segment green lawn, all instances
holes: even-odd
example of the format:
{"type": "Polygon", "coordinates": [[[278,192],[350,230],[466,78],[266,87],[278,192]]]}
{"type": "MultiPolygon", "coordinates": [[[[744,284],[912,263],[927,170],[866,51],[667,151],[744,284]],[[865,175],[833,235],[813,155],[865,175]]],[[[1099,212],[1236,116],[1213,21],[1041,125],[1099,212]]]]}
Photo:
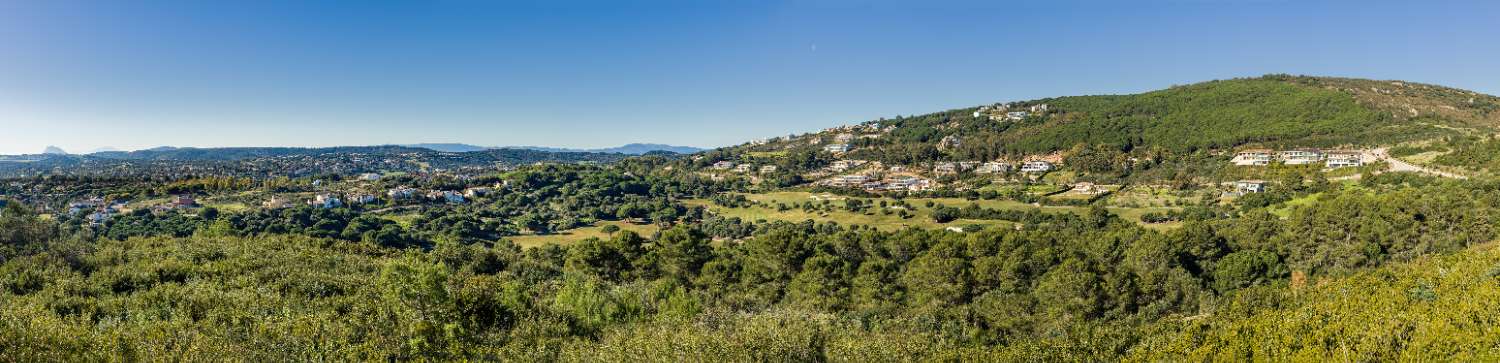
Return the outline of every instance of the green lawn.
{"type": "Polygon", "coordinates": [[[590,238],[597,238],[604,239],[609,238],[609,234],[603,232],[603,226],[610,225],[618,226],[623,231],[631,231],[648,238],[658,230],[657,226],[653,224],[639,225],[616,221],[601,221],[592,226],[573,229],[546,235],[538,235],[530,234],[505,238],[523,248],[530,248],[548,244],[569,245],[590,238]]]}
{"type": "Polygon", "coordinates": [[[746,194],[747,199],[761,203],[748,208],[727,208],[715,205],[706,200],[688,200],[685,204],[705,206],[718,215],[729,217],[736,217],[748,221],[777,221],[798,222],[809,220],[824,222],[832,221],[844,225],[866,225],[882,230],[897,230],[909,227],[930,228],[940,228],[948,226],[961,226],[969,224],[998,224],[997,221],[968,222],[956,221],[946,224],[935,223],[926,213],[922,200],[908,199],[912,204],[914,214],[904,219],[897,215],[898,209],[888,206],[891,214],[878,213],[879,206],[870,207],[867,212],[852,212],[842,209],[846,199],[856,199],[876,204],[883,199],[889,203],[895,200],[887,198],[853,198],[828,194],[816,194],[805,192],[772,192],[768,193],[746,194]],[[820,203],[821,200],[828,200],[834,207],[834,211],[828,212],[817,211],[811,212],[796,208],[780,211],[776,210],[777,205],[809,202],[820,203]]]}
{"type": "Polygon", "coordinates": [[[1298,207],[1310,204],[1315,201],[1323,193],[1313,193],[1286,201],[1279,206],[1272,206],[1269,208],[1269,212],[1281,218],[1288,218],[1293,210],[1298,207]]]}
{"type": "MultiPolygon", "coordinates": [[[[930,229],[977,224],[989,227],[996,226],[1010,227],[1014,222],[989,220],[959,220],[948,223],[936,223],[930,216],[930,209],[925,206],[928,201],[952,207],[963,207],[973,203],[985,208],[1011,210],[1039,209],[1045,212],[1054,213],[1081,213],[1086,208],[1067,206],[1038,206],[1010,200],[968,200],[961,198],[906,198],[907,203],[912,206],[913,215],[903,219],[892,209],[892,214],[877,213],[879,201],[895,202],[893,198],[853,198],[878,205],[865,212],[850,212],[843,209],[844,200],[852,197],[804,192],[772,192],[768,193],[745,194],[746,198],[761,204],[747,208],[726,208],[701,199],[685,201],[685,204],[703,206],[717,214],[728,217],[736,217],[749,221],[758,220],[800,222],[806,220],[825,222],[830,221],[845,225],[868,225],[880,230],[897,230],[910,227],[930,229]],[[818,200],[829,200],[834,207],[832,212],[809,212],[796,207],[782,212],[775,209],[778,203],[789,205],[818,200]]],[[[1176,207],[1150,207],[1140,208],[1108,207],[1110,211],[1129,221],[1138,222],[1141,215],[1148,212],[1162,212],[1176,207]]],[[[1175,227],[1173,223],[1145,225],[1149,228],[1164,229],[1175,227]]]]}

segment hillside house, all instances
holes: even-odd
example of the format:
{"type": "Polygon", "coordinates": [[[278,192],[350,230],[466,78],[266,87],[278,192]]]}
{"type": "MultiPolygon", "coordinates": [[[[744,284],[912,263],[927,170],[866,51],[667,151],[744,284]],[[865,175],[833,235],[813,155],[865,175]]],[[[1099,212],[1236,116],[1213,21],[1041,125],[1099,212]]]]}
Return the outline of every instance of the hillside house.
{"type": "Polygon", "coordinates": [[[824,147],[824,151],[832,153],[842,153],[846,152],[850,150],[849,144],[840,144],[831,144],[824,147]]]}
{"type": "Polygon", "coordinates": [[[1262,166],[1269,165],[1274,158],[1273,151],[1266,149],[1250,149],[1238,152],[1231,161],[1232,164],[1239,166],[1262,166]]]}
{"type": "Polygon", "coordinates": [[[850,133],[842,133],[835,136],[834,140],[838,143],[848,143],[854,139],[854,135],[850,133]]]}
{"type": "Polygon", "coordinates": [[[468,196],[468,198],[478,198],[478,196],[490,195],[488,194],[494,190],[486,186],[477,186],[473,187],[469,187],[469,189],[463,189],[463,196],[468,196]]]}
{"type": "Polygon", "coordinates": [[[266,201],[261,204],[263,208],[268,209],[281,209],[290,208],[294,205],[290,201],[280,198],[272,196],[272,198],[266,201]]]}
{"type": "Polygon", "coordinates": [[[1323,154],[1319,151],[1311,149],[1297,149],[1295,150],[1285,150],[1278,152],[1278,157],[1285,165],[1303,165],[1316,163],[1323,160],[1323,154]]]}
{"type": "Polygon", "coordinates": [[[1330,152],[1325,155],[1325,167],[1329,169],[1336,169],[1346,167],[1358,167],[1364,165],[1363,159],[1361,153],[1348,151],[1341,151],[1337,152],[1330,152]]]}
{"type": "Polygon", "coordinates": [[[737,165],[734,169],[734,171],[740,173],[746,173],[754,170],[754,164],[745,163],[747,164],[743,164],[737,165]]]}
{"type": "Polygon", "coordinates": [[[1236,192],[1242,195],[1250,193],[1263,193],[1266,189],[1266,182],[1262,180],[1242,180],[1236,182],[1235,185],[1236,192]]]}
{"type": "Polygon", "coordinates": [[[956,174],[958,171],[958,167],[955,163],[951,162],[940,162],[936,163],[933,169],[933,173],[937,175],[943,175],[956,174]]]}
{"type": "Polygon", "coordinates": [[[75,201],[68,204],[68,214],[75,215],[85,211],[90,211],[94,210],[103,203],[103,198],[91,198],[86,200],[75,201]]]}
{"type": "Polygon", "coordinates": [[[923,191],[931,188],[931,183],[929,180],[916,177],[902,177],[891,180],[886,186],[886,190],[893,191],[923,191]]]}
{"type": "Polygon", "coordinates": [[[856,174],[852,175],[837,176],[829,179],[827,183],[831,186],[842,187],[850,187],[863,185],[871,179],[865,175],[856,174]]]}
{"type": "Polygon", "coordinates": [[[1037,105],[1030,106],[1029,111],[1032,113],[1043,113],[1047,112],[1049,108],[1048,104],[1041,104],[1037,105]]]}
{"type": "Polygon", "coordinates": [[[353,204],[366,204],[373,203],[377,201],[377,197],[372,194],[351,194],[349,197],[349,202],[353,204]]]}
{"type": "Polygon", "coordinates": [[[1010,111],[1012,112],[1007,112],[1005,118],[1011,121],[1019,121],[1024,119],[1029,116],[1029,112],[1025,111],[1010,111]]]}
{"type": "Polygon", "coordinates": [[[766,165],[761,167],[760,166],[759,173],[763,174],[768,173],[772,173],[778,170],[776,165],[766,165]]]}
{"type": "Polygon", "coordinates": [[[381,179],[381,174],[375,173],[364,173],[359,176],[359,180],[366,181],[377,181],[381,179]]]}
{"type": "Polygon", "coordinates": [[[1041,173],[1053,170],[1053,164],[1046,161],[1031,161],[1023,164],[1020,171],[1024,173],[1041,173]]]}
{"type": "Polygon", "coordinates": [[[464,203],[465,199],[462,193],[454,191],[435,191],[427,194],[429,199],[437,200],[449,203],[457,204],[464,203]]]}
{"type": "Polygon", "coordinates": [[[417,191],[416,189],[403,187],[404,188],[400,188],[392,189],[387,192],[387,196],[391,199],[396,200],[400,200],[411,199],[416,195],[417,191]]]}
{"type": "Polygon", "coordinates": [[[318,194],[314,199],[308,202],[308,204],[317,208],[325,209],[329,209],[341,207],[343,204],[340,199],[330,194],[318,194]]]}
{"type": "Polygon", "coordinates": [[[727,170],[732,168],[735,166],[735,162],[726,161],[719,161],[712,164],[712,168],[716,170],[727,170]]]}
{"type": "Polygon", "coordinates": [[[998,174],[1008,172],[1012,166],[1008,164],[1000,162],[986,162],[976,168],[974,173],[983,174],[998,174]]]}

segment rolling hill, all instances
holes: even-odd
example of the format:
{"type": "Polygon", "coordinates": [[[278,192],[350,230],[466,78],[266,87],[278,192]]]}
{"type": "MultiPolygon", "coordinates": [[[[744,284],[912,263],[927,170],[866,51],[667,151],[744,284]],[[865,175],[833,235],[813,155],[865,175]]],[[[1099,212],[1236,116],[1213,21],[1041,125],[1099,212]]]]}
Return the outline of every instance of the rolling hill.
{"type": "Polygon", "coordinates": [[[832,143],[848,143],[852,149],[846,157],[900,163],[913,163],[940,160],[985,160],[1064,152],[1083,146],[1117,150],[1124,153],[1167,152],[1180,154],[1251,147],[1305,147],[1382,146],[1448,137],[1470,137],[1493,134],[1500,126],[1500,98],[1465,90],[1409,82],[1280,75],[1212,81],[1135,94],[1058,97],[947,110],[928,114],[877,119],[853,125],[721,149],[730,160],[737,155],[807,151],[813,153],[832,143]]]}

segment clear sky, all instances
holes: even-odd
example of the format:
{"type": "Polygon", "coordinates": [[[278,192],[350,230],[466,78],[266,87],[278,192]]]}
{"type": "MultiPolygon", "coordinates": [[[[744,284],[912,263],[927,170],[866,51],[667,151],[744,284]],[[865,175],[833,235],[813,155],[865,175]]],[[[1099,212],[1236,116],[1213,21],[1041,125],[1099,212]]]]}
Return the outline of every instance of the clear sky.
{"type": "Polygon", "coordinates": [[[433,142],[597,148],[638,141],[712,147],[888,116],[916,114],[999,101],[1066,95],[1137,92],[1204,80],[1282,73],[1397,79],[1446,85],[1493,94],[1500,92],[1500,1],[1127,0],[993,1],[565,1],[96,1],[0,1],[0,154],[37,153],[50,144],[78,153],[107,146],[126,150],[159,146],[322,146],[433,142]]]}

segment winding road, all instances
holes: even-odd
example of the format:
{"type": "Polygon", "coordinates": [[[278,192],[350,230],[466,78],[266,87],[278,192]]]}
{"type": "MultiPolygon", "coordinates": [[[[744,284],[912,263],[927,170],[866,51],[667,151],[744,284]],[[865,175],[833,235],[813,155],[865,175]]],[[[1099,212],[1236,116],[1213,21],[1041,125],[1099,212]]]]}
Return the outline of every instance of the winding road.
{"type": "Polygon", "coordinates": [[[1460,179],[1467,179],[1467,176],[1458,174],[1429,168],[1409,163],[1399,159],[1389,157],[1387,152],[1388,148],[1372,149],[1364,152],[1363,158],[1373,158],[1373,160],[1386,161],[1389,166],[1389,171],[1398,172],[1413,172],[1422,173],[1444,177],[1460,179]]]}

